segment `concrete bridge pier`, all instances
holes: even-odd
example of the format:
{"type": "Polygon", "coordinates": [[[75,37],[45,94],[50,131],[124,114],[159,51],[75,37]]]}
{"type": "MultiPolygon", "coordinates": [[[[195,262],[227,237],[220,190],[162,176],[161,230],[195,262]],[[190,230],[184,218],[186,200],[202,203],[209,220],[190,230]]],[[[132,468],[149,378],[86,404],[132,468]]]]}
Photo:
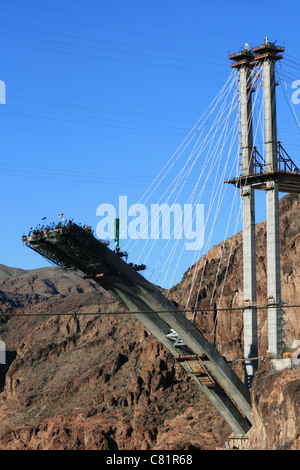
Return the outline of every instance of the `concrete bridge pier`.
{"type": "Polygon", "coordinates": [[[242,160],[242,175],[245,179],[245,183],[241,189],[241,193],[243,206],[243,283],[244,305],[243,319],[244,331],[244,356],[245,362],[244,370],[246,387],[250,389],[254,375],[258,366],[258,361],[252,359],[258,357],[257,320],[257,310],[255,306],[257,301],[256,284],[256,251],[255,228],[255,201],[254,190],[251,184],[248,180],[248,176],[253,174],[253,120],[251,70],[253,67],[253,55],[249,50],[248,44],[244,49],[238,53],[228,57],[235,62],[231,66],[239,70],[239,91],[240,113],[241,148],[242,160]]]}
{"type": "MultiPolygon", "coordinates": [[[[281,296],[280,257],[279,205],[279,199],[278,182],[276,177],[266,183],[266,202],[267,248],[267,299],[269,307],[268,310],[268,352],[276,358],[281,357],[283,352],[282,329],[281,296]]],[[[252,50],[259,54],[254,59],[262,63],[263,71],[264,101],[265,143],[265,156],[266,172],[272,174],[278,173],[277,132],[275,67],[275,62],[283,57],[277,53],[282,51],[282,48],[277,48],[266,39],[264,45],[252,50]]]]}

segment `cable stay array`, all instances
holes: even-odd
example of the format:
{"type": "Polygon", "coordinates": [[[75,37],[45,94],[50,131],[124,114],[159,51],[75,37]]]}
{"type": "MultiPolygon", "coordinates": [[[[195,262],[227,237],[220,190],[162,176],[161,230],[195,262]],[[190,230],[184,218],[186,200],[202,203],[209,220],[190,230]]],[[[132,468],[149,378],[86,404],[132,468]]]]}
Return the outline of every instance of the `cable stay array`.
{"type": "MultiPolygon", "coordinates": [[[[239,132],[239,110],[238,75],[234,69],[225,84],[140,199],[139,204],[167,204],[170,208],[183,201],[190,206],[191,222],[196,227],[197,206],[203,203],[205,215],[201,229],[203,234],[201,246],[191,252],[187,251],[184,236],[176,238],[182,220],[174,218],[174,226],[167,241],[162,236],[166,224],[170,223],[170,219],[160,220],[156,218],[153,225],[153,220],[143,227],[140,238],[128,241],[125,247],[131,254],[138,250],[138,262],[143,262],[148,266],[147,275],[149,280],[165,288],[167,297],[171,289],[186,267],[187,273],[182,286],[181,299],[186,298],[184,309],[197,308],[201,289],[205,279],[208,251],[219,242],[221,246],[221,254],[216,271],[214,283],[209,304],[212,307],[218,289],[217,310],[222,307],[222,299],[236,235],[242,223],[242,204],[237,192],[228,194],[228,185],[224,185],[227,175],[241,174],[240,161],[241,148],[239,132]],[[221,276],[221,266],[224,261],[226,240],[231,236],[225,271],[221,276]],[[161,189],[166,178],[171,179],[171,183],[166,188],[161,189]],[[150,238],[151,230],[158,231],[160,237],[150,238]],[[191,176],[198,178],[192,188],[191,176]],[[196,292],[196,301],[191,305],[192,295],[196,292]],[[187,269],[195,264],[195,270],[187,269]]],[[[253,93],[253,105],[251,115],[253,126],[253,146],[254,158],[259,155],[263,165],[265,161],[264,130],[264,104],[262,82],[262,63],[253,68],[250,85],[253,93]]],[[[287,91],[286,72],[282,72],[281,61],[276,69],[285,97],[298,127],[300,125],[287,91]]],[[[300,62],[292,58],[287,60],[287,65],[300,70],[300,62]]]]}
{"type": "MultiPolygon", "coordinates": [[[[229,147],[228,157],[232,151],[234,141],[238,134],[238,98],[237,75],[234,70],[229,78],[212,103],[206,110],[184,140],[140,199],[139,204],[149,205],[154,204],[166,205],[170,208],[175,208],[175,204],[189,205],[189,221],[195,224],[196,208],[207,196],[207,187],[212,195],[208,210],[211,215],[213,208],[213,201],[217,199],[225,176],[229,166],[229,159],[224,163],[221,157],[225,148],[229,147]],[[165,190],[161,188],[167,177],[172,181],[165,190]],[[189,183],[197,174],[197,179],[192,190],[189,183]]],[[[138,254],[139,259],[146,263],[155,254],[156,262],[151,271],[150,278],[152,282],[161,283],[164,287],[169,277],[169,286],[171,286],[176,276],[177,270],[183,256],[187,254],[185,250],[183,236],[174,237],[182,227],[182,218],[174,219],[174,225],[168,239],[163,243],[162,236],[170,219],[159,220],[157,217],[144,227],[139,237],[146,240],[138,254]],[[159,235],[153,240],[150,235],[154,233],[159,235]]],[[[140,239],[136,240],[131,240],[125,245],[125,249],[131,252],[140,244],[140,239]]],[[[204,232],[205,226],[200,228],[204,232]]]]}
{"type": "MultiPolygon", "coordinates": [[[[184,309],[197,309],[199,297],[205,278],[208,251],[217,243],[221,243],[221,255],[219,259],[209,306],[215,301],[217,287],[221,286],[217,307],[222,307],[222,298],[236,234],[241,227],[242,217],[242,205],[237,192],[232,193],[224,182],[230,176],[240,174],[240,147],[239,84],[237,71],[233,70],[224,85],[179,146],[141,197],[137,206],[143,205],[149,208],[159,204],[161,211],[161,218],[148,218],[146,223],[141,224],[139,237],[127,241],[124,246],[124,250],[136,258],[136,262],[148,265],[145,275],[149,281],[164,288],[167,298],[172,287],[181,280],[184,270],[188,272],[182,282],[181,300],[185,299],[184,309]],[[198,245],[191,250],[187,250],[188,234],[184,232],[184,216],[190,223],[190,229],[193,234],[198,230],[198,245]],[[226,263],[225,277],[221,276],[221,265],[224,261],[226,240],[232,236],[226,263]],[[197,225],[201,205],[204,210],[202,223],[197,225]],[[178,217],[177,207],[188,208],[188,213],[181,210],[182,217],[178,217]],[[163,208],[169,208],[168,217],[163,217],[163,208]],[[164,183],[168,178],[170,182],[166,187],[164,183]],[[196,177],[193,187],[190,181],[196,177]],[[171,227],[171,215],[175,216],[171,227]],[[192,265],[195,269],[187,269],[192,265]],[[165,233],[170,236],[164,238],[165,233]]],[[[264,155],[262,140],[264,122],[263,110],[262,87],[253,87],[253,99],[254,143],[264,155]]],[[[120,228],[120,238],[126,238],[126,232],[120,228]]],[[[255,71],[258,76],[262,70],[260,65],[255,71]]]]}

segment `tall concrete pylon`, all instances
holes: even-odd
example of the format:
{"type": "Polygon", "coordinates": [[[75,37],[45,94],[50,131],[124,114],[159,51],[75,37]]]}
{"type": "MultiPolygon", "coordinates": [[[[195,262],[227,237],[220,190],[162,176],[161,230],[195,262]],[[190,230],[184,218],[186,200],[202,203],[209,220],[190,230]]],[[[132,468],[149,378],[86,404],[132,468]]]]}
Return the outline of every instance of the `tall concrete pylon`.
{"type": "Polygon", "coordinates": [[[257,318],[255,306],[257,299],[256,289],[255,244],[255,226],[254,189],[266,190],[267,272],[268,337],[268,352],[275,358],[281,357],[283,353],[280,262],[279,202],[279,191],[299,193],[299,171],[290,158],[290,170],[281,172],[278,164],[275,79],[275,62],[283,57],[279,53],[284,51],[284,47],[277,47],[266,38],[264,44],[254,48],[250,51],[248,46],[238,53],[228,56],[234,63],[230,66],[239,69],[240,87],[241,136],[242,152],[242,176],[225,182],[234,184],[242,189],[243,203],[243,263],[244,297],[244,335],[245,383],[249,388],[257,366],[256,361],[251,361],[252,365],[246,359],[257,356],[258,349],[257,338],[257,318]],[[265,139],[265,156],[264,169],[257,174],[253,164],[253,143],[251,85],[251,69],[258,65],[262,65],[263,72],[265,139]]]}
{"type": "MultiPolygon", "coordinates": [[[[281,357],[283,350],[282,328],[281,287],[280,264],[280,242],[279,219],[279,197],[278,180],[274,179],[266,184],[266,202],[267,250],[267,298],[269,307],[268,310],[268,352],[275,357],[281,357]]],[[[277,53],[282,52],[285,48],[278,48],[266,38],[263,45],[253,48],[252,51],[256,54],[254,58],[257,63],[262,63],[263,71],[264,102],[265,134],[265,155],[266,173],[276,173],[278,169],[277,138],[277,127],[276,104],[275,61],[279,60],[283,57],[277,53]]]]}
{"type": "Polygon", "coordinates": [[[258,354],[257,325],[257,311],[256,307],[257,298],[256,275],[256,251],[255,228],[255,209],[254,190],[247,180],[248,176],[253,174],[253,142],[252,101],[251,71],[253,60],[253,55],[246,44],[244,49],[236,54],[230,55],[230,59],[234,61],[231,67],[239,69],[239,92],[240,114],[241,147],[242,159],[242,174],[245,179],[241,194],[243,198],[243,284],[244,306],[243,320],[244,324],[244,344],[245,374],[245,385],[250,389],[253,378],[258,366],[256,358],[258,354]]]}

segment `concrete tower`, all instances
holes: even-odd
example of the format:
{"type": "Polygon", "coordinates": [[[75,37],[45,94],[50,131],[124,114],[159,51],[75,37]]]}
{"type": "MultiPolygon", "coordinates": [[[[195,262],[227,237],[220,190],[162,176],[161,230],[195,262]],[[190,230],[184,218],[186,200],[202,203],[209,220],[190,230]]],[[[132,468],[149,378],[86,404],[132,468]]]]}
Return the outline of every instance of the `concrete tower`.
{"type": "MultiPolygon", "coordinates": [[[[268,351],[277,358],[282,355],[283,342],[282,339],[281,290],[280,263],[280,244],[279,221],[279,207],[278,180],[274,179],[268,183],[266,187],[267,235],[267,291],[269,308],[268,309],[268,351]]],[[[275,61],[281,59],[283,55],[278,55],[279,52],[283,52],[284,48],[280,48],[269,42],[266,37],[264,44],[252,49],[257,63],[262,63],[263,71],[264,101],[265,127],[265,137],[266,173],[276,173],[278,169],[277,140],[277,127],[275,81],[275,61]]]]}
{"type": "MultiPolygon", "coordinates": [[[[258,353],[257,336],[257,311],[255,307],[257,299],[256,286],[256,252],[255,229],[255,213],[254,190],[248,182],[248,176],[253,174],[253,136],[252,113],[252,95],[251,72],[253,60],[253,55],[249,50],[249,46],[246,44],[244,49],[238,53],[230,56],[230,59],[234,61],[231,67],[239,69],[239,91],[240,113],[241,148],[242,156],[242,175],[245,179],[241,194],[243,198],[243,281],[244,303],[244,359],[257,357],[258,353]]],[[[245,385],[250,388],[253,377],[257,369],[257,360],[253,360],[245,361],[245,385]]]]}
{"type": "Polygon", "coordinates": [[[277,47],[266,38],[264,44],[254,48],[250,51],[248,46],[238,53],[228,56],[233,62],[231,66],[239,70],[242,155],[242,175],[227,181],[242,189],[241,194],[243,198],[243,252],[244,298],[244,335],[245,383],[249,388],[257,366],[256,360],[246,360],[257,356],[257,325],[255,304],[256,304],[255,233],[254,198],[254,189],[266,191],[267,263],[267,297],[268,319],[268,350],[271,356],[278,358],[282,357],[283,349],[280,262],[279,203],[279,192],[300,194],[300,171],[284,149],[277,140],[275,62],[282,58],[283,47],[277,47]],[[263,71],[265,129],[265,161],[253,145],[252,127],[251,78],[251,69],[256,66],[261,66],[263,71]],[[258,154],[261,161],[257,161],[258,154]]]}

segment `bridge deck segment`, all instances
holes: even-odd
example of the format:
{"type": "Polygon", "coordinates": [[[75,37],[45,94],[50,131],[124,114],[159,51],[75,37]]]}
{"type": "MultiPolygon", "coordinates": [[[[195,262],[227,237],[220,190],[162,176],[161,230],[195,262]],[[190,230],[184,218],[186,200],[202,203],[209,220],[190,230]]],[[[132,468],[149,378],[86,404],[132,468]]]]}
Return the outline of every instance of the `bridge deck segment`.
{"type": "Polygon", "coordinates": [[[120,253],[116,253],[107,247],[107,243],[96,239],[88,226],[82,227],[70,222],[63,226],[49,227],[43,230],[39,229],[35,230],[27,236],[23,236],[23,243],[60,267],[78,269],[101,286],[132,313],[170,352],[177,359],[179,355],[186,359],[180,359],[181,366],[191,375],[198,385],[218,410],[235,434],[244,434],[251,428],[252,418],[250,396],[248,390],[214,346],[209,343],[204,336],[182,313],[177,310],[175,305],[163,295],[159,288],[148,281],[121,258],[120,253]],[[200,356],[192,361],[187,356],[200,356]]]}

